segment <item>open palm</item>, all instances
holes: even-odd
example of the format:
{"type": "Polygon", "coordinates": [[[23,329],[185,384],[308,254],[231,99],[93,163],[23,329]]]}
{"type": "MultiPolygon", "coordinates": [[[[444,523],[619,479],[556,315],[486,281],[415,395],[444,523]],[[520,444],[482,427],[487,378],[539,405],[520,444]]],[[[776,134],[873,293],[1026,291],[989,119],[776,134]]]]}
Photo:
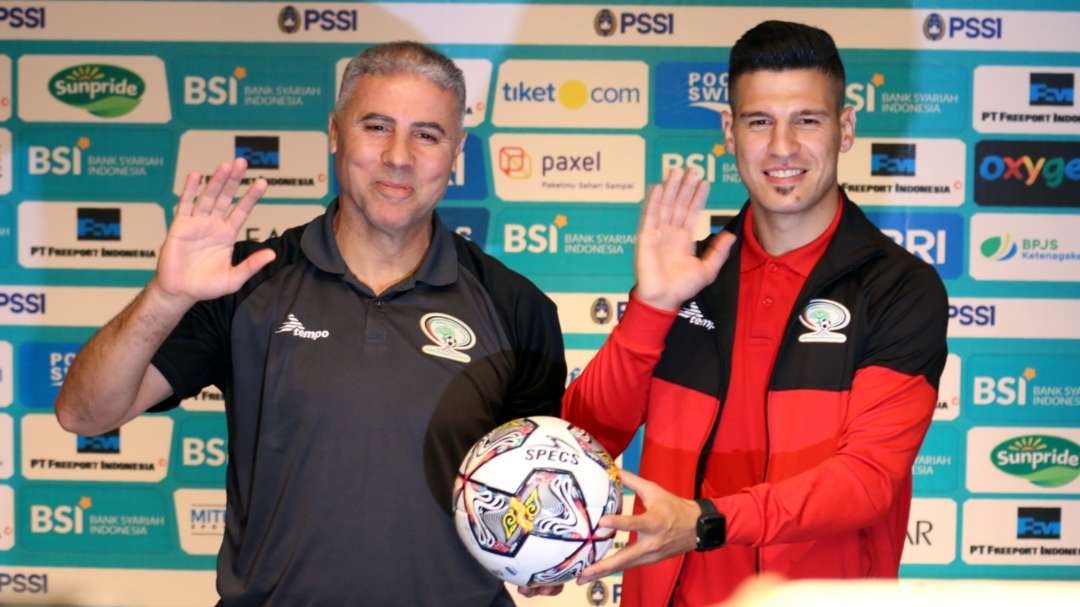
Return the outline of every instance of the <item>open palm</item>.
{"type": "Polygon", "coordinates": [[[232,202],[248,166],[242,158],[219,165],[201,196],[195,197],[201,177],[196,172],[188,176],[174,219],[162,248],[155,280],[166,293],[193,301],[210,299],[234,292],[247,280],[274,258],[273,250],[261,249],[234,266],[232,262],[233,247],[238,233],[250,214],[251,210],[267,189],[266,180],[258,179],[234,206],[232,202]]]}
{"type": "Polygon", "coordinates": [[[712,240],[709,247],[700,258],[695,255],[694,226],[708,196],[709,184],[703,180],[700,171],[683,172],[676,169],[671,171],[662,185],[654,186],[645,204],[638,235],[635,259],[636,279],[635,296],[645,303],[660,309],[672,310],[713,281],[727,257],[735,236],[725,231],[712,240]]]}

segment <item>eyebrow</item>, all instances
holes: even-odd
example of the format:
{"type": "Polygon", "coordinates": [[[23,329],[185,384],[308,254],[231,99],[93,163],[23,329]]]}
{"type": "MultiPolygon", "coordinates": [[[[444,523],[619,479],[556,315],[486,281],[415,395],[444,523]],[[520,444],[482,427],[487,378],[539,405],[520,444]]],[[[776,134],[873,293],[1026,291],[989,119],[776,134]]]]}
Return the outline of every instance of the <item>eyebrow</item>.
{"type": "MultiPolygon", "coordinates": [[[[442,125],[437,122],[431,121],[423,121],[410,124],[410,128],[431,129],[438,131],[442,135],[446,135],[446,131],[442,125]]],[[[396,120],[389,116],[375,112],[371,112],[361,117],[360,122],[375,121],[396,124],[396,120]]]]}
{"type": "MultiPolygon", "coordinates": [[[[753,111],[749,112],[738,112],[736,119],[769,118],[773,117],[773,114],[765,111],[753,111]]],[[[827,110],[821,109],[804,109],[799,111],[794,115],[801,116],[822,116],[830,114],[827,110]]]]}

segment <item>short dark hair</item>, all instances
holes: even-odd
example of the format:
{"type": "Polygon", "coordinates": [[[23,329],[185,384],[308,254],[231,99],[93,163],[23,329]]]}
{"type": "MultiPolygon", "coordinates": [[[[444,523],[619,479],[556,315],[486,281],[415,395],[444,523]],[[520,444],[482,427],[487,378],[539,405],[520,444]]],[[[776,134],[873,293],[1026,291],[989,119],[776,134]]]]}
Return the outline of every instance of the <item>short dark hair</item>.
{"type": "Polygon", "coordinates": [[[799,23],[771,20],[762,22],[744,33],[735,44],[730,52],[728,83],[730,104],[734,107],[736,96],[736,84],[738,77],[746,73],[763,70],[778,71],[793,69],[815,69],[830,77],[834,84],[838,110],[843,106],[845,82],[845,71],[836,46],[831,36],[822,29],[799,23]]]}

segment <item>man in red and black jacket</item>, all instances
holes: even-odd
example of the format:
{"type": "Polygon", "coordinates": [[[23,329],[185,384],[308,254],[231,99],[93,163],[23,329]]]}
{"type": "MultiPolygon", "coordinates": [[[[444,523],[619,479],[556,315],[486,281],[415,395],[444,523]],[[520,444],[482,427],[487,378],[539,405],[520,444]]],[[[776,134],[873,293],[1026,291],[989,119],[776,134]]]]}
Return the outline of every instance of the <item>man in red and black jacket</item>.
{"type": "Polygon", "coordinates": [[[838,155],[852,147],[855,128],[854,110],[844,107],[844,70],[834,43],[825,31],[799,24],[771,21],[747,31],[732,49],[729,74],[731,111],[723,116],[725,134],[750,200],[724,231],[695,247],[691,233],[709,190],[699,174],[674,172],[648,196],[638,237],[635,288],[622,321],[580,377],[570,385],[563,402],[564,416],[593,433],[611,452],[622,453],[641,425],[646,426],[639,477],[624,471],[624,482],[638,494],[634,515],[604,517],[601,525],[635,532],[631,546],[584,571],[581,584],[624,568],[623,606],[704,605],[724,600],[744,578],[765,571],[791,578],[896,577],[911,500],[911,466],[930,423],[946,354],[947,296],[936,272],[885,237],[839,189],[836,174],[838,155]]]}

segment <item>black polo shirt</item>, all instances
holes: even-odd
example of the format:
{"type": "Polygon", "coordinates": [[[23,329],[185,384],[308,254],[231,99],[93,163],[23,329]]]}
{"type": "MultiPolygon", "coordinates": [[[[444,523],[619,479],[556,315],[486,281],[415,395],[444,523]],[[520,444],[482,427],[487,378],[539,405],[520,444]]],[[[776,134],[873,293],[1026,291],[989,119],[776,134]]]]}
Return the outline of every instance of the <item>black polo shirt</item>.
{"type": "Polygon", "coordinates": [[[377,297],[346,268],[333,234],[334,201],[324,215],[264,243],[238,243],[234,261],[263,246],[274,248],[278,257],[234,294],[195,305],[151,361],[171,384],[175,395],[154,409],[165,409],[215,383],[225,395],[229,442],[226,530],[218,561],[218,589],[224,605],[513,605],[500,584],[471,558],[457,537],[449,510],[453,475],[470,444],[501,422],[526,415],[557,415],[565,378],[562,340],[554,304],[532,284],[435,220],[432,243],[417,273],[377,297]]]}

